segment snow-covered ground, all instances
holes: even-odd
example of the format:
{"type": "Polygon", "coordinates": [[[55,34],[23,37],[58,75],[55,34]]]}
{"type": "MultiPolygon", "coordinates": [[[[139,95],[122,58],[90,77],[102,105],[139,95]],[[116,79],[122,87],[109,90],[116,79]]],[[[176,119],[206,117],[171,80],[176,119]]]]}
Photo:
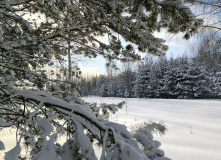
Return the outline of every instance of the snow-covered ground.
{"type": "MultiPolygon", "coordinates": [[[[161,149],[165,150],[166,156],[174,160],[221,160],[221,100],[176,100],[154,99],[120,98],[112,98],[90,97],[84,97],[83,99],[89,102],[106,103],[117,103],[122,101],[126,101],[128,105],[126,105],[114,115],[110,116],[110,120],[124,124],[129,128],[135,124],[141,123],[150,120],[158,122],[163,120],[168,128],[167,134],[162,137],[158,135],[154,135],[155,139],[160,141],[162,144],[161,149]],[[126,112],[126,107],[127,106],[127,115],[126,112]]],[[[5,143],[6,151],[9,150],[15,146],[15,132],[13,129],[10,133],[7,129],[0,132],[0,139],[5,143]]],[[[4,154],[0,150],[0,159],[2,159],[4,154]]]]}
{"type": "Polygon", "coordinates": [[[90,97],[84,97],[85,100],[90,102],[107,103],[117,103],[123,101],[127,101],[127,115],[126,112],[126,105],[116,114],[110,117],[111,120],[117,122],[124,124],[129,127],[135,124],[150,120],[158,122],[163,120],[168,128],[167,134],[162,137],[158,135],[154,135],[155,139],[160,141],[162,144],[161,149],[165,150],[166,156],[174,160],[221,160],[221,100],[174,100],[156,99],[152,99],[112,98],[90,97]]]}

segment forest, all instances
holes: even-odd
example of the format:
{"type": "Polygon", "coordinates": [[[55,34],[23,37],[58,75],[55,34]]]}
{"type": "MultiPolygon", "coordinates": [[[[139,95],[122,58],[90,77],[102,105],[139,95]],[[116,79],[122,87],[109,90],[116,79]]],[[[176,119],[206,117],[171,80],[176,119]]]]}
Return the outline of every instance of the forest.
{"type": "Polygon", "coordinates": [[[121,69],[116,70],[113,66],[106,67],[107,74],[97,76],[83,76],[77,82],[80,88],[80,92],[82,96],[95,95],[105,97],[117,97],[140,98],[157,98],[190,99],[209,99],[220,98],[220,83],[221,57],[220,50],[221,46],[220,35],[213,31],[209,31],[201,35],[198,41],[198,45],[193,47],[189,44],[190,49],[189,52],[196,52],[194,56],[185,56],[167,59],[164,55],[158,58],[150,57],[146,57],[139,63],[127,61],[121,64],[121,69]],[[211,42],[218,41],[215,43],[211,42]]]}
{"type": "Polygon", "coordinates": [[[9,136],[4,139],[0,136],[0,152],[5,160],[78,160],[82,159],[91,160],[170,160],[160,148],[161,143],[153,138],[153,133],[166,134],[167,126],[161,122],[151,122],[143,123],[130,130],[123,124],[111,121],[109,115],[114,114],[125,105],[125,101],[115,104],[101,103],[101,104],[85,102],[80,95],[96,94],[101,96],[183,98],[217,98],[220,85],[220,34],[220,0],[214,0],[105,0],[1,0],[0,5],[0,135],[8,131],[14,135],[14,144],[8,148],[9,136]],[[163,31],[172,34],[182,34],[183,38],[187,40],[197,34],[213,30],[216,38],[202,41],[206,45],[199,45],[201,50],[194,59],[184,58],[167,60],[163,58],[168,49],[164,39],[158,37],[153,33],[163,31]],[[81,76],[81,70],[77,66],[78,61],[72,61],[73,55],[79,55],[89,58],[104,57],[107,61],[108,70],[121,67],[116,65],[113,61],[120,61],[126,65],[117,76],[109,72],[108,76],[100,76],[95,79],[73,81],[81,76]],[[143,60],[141,54],[149,54],[161,57],[159,62],[148,58],[143,60]],[[204,19],[208,12],[216,18],[211,22],[204,19]],[[132,62],[138,62],[136,69],[128,68],[132,62]],[[59,64],[59,73],[51,70],[55,65],[59,64]],[[108,43],[104,42],[97,37],[108,37],[108,43]],[[193,7],[203,9],[198,15],[193,7]],[[99,153],[94,147],[99,147],[99,153]]]}

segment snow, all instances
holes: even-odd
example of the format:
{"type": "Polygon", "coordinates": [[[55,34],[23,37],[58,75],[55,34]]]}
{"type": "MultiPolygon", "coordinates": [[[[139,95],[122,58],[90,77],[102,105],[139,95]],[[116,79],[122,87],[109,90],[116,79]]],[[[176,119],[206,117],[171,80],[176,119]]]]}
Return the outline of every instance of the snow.
{"type": "MultiPolygon", "coordinates": [[[[206,160],[211,159],[216,160],[220,160],[221,154],[221,133],[221,100],[195,100],[153,99],[147,99],[127,98],[127,114],[126,113],[126,105],[123,106],[123,109],[118,111],[115,115],[110,115],[110,120],[126,125],[130,129],[133,125],[147,121],[151,120],[157,122],[164,121],[168,129],[165,136],[161,136],[154,134],[154,139],[161,142],[161,148],[165,153],[166,157],[176,160],[184,160],[188,159],[195,160],[206,160]]],[[[112,98],[90,97],[83,97],[85,101],[101,103],[118,103],[126,100],[126,98],[112,98]]]]}
{"type": "MultiPolygon", "coordinates": [[[[166,157],[176,160],[184,160],[188,159],[195,160],[206,160],[211,159],[216,160],[220,160],[221,154],[220,150],[221,146],[221,115],[221,100],[177,100],[169,99],[171,100],[159,99],[115,98],[87,97],[83,97],[84,101],[103,103],[111,104],[114,103],[116,104],[122,101],[127,101],[127,115],[126,112],[126,105],[115,114],[110,116],[110,120],[126,125],[130,129],[133,125],[149,121],[150,120],[158,122],[163,120],[168,128],[165,136],[161,136],[154,134],[154,140],[160,141],[162,145],[160,147],[165,153],[166,157]]],[[[5,150],[0,151],[0,159],[3,159],[4,155],[3,153],[7,152],[13,148],[19,150],[18,146],[14,148],[15,144],[15,130],[10,130],[5,129],[0,132],[0,140],[5,146],[5,150]]],[[[48,155],[50,154],[54,156],[47,159],[54,158],[60,159],[61,157],[55,154],[56,147],[54,143],[55,138],[51,138],[45,147],[49,149],[42,152],[37,156],[48,155]]],[[[127,145],[123,144],[121,149],[125,151],[129,149],[127,145]]],[[[120,126],[110,122],[110,126],[117,128],[120,126]]],[[[93,151],[90,146],[85,147],[93,154],[93,151]]],[[[82,142],[87,140],[81,137],[82,142]]],[[[125,153],[124,157],[129,156],[125,153]]],[[[161,152],[159,149],[157,152],[161,152]]],[[[164,157],[162,160],[166,160],[164,157]]]]}
{"type": "Polygon", "coordinates": [[[122,154],[120,155],[120,159],[125,160],[149,160],[147,157],[141,154],[137,154],[139,153],[134,149],[136,148],[133,148],[129,145],[125,144],[123,145],[122,145],[120,149],[121,149],[122,154]]]}
{"type": "Polygon", "coordinates": [[[0,141],[0,150],[4,150],[5,148],[5,147],[2,141],[0,141]]]}
{"type": "Polygon", "coordinates": [[[40,130],[40,134],[41,132],[43,136],[48,136],[53,130],[53,128],[51,124],[48,119],[43,118],[39,118],[38,121],[37,130],[40,130]]]}
{"type": "Polygon", "coordinates": [[[155,144],[145,136],[141,133],[138,131],[132,136],[137,140],[137,141],[141,143],[144,147],[150,150],[154,148],[155,146],[155,144]]]}
{"type": "Polygon", "coordinates": [[[55,144],[54,143],[57,138],[57,135],[55,134],[51,136],[49,141],[48,142],[41,151],[42,152],[40,152],[32,159],[35,160],[62,160],[61,156],[60,156],[56,153],[56,149],[57,149],[55,144]]]}
{"type": "Polygon", "coordinates": [[[19,144],[16,145],[16,146],[5,154],[5,160],[17,160],[20,154],[21,150],[21,148],[19,144]]]}
{"type": "MultiPolygon", "coordinates": [[[[95,160],[97,159],[95,155],[94,151],[90,142],[84,133],[82,129],[82,131],[78,130],[76,130],[77,138],[76,137],[77,145],[78,143],[81,149],[81,154],[85,156],[84,158],[86,159],[95,160]]],[[[79,124],[78,127],[80,126],[79,124]]]]}
{"type": "Polygon", "coordinates": [[[0,127],[9,126],[11,124],[6,122],[5,122],[1,117],[0,120],[0,127]]]}

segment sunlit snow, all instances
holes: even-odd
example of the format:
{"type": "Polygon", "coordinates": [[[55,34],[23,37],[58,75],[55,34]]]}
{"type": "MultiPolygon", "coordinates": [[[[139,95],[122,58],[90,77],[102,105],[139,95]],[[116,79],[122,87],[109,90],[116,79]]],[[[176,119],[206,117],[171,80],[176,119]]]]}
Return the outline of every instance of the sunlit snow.
{"type": "Polygon", "coordinates": [[[114,115],[110,116],[110,119],[113,121],[124,124],[129,128],[133,125],[147,121],[151,120],[158,122],[163,120],[168,128],[166,135],[162,136],[154,134],[154,138],[162,143],[161,149],[164,150],[166,156],[174,160],[207,160],[211,159],[216,160],[220,160],[221,154],[221,100],[177,100],[155,99],[119,98],[112,98],[90,97],[84,97],[84,100],[92,102],[96,102],[101,103],[101,102],[110,103],[117,103],[121,101],[127,101],[127,115],[126,112],[126,105],[114,115]]]}

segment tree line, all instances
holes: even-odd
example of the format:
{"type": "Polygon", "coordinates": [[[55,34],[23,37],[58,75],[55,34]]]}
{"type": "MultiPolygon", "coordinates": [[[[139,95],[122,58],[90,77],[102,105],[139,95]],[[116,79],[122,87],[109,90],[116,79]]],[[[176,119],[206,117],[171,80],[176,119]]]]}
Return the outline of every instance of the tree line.
{"type": "Polygon", "coordinates": [[[220,72],[221,54],[211,54],[209,59],[207,53],[200,48],[200,54],[194,58],[182,57],[174,59],[172,58],[168,60],[164,57],[159,58],[158,60],[154,60],[150,58],[146,58],[143,62],[136,65],[134,70],[130,65],[124,65],[123,70],[117,74],[113,75],[104,75],[94,76],[89,79],[82,78],[79,84],[80,90],[82,96],[95,95],[105,97],[128,97],[135,98],[133,97],[144,98],[176,98],[185,99],[220,98],[220,77],[219,70],[220,72]],[[212,61],[218,62],[214,65],[215,62],[212,63],[212,61]],[[202,56],[207,56],[207,60],[206,58],[202,56]]]}
{"type": "Polygon", "coordinates": [[[177,98],[184,99],[188,98],[192,99],[199,98],[220,98],[220,84],[221,78],[220,74],[221,68],[221,44],[220,33],[215,30],[211,30],[200,34],[199,33],[197,41],[193,45],[189,43],[189,51],[194,56],[190,57],[183,57],[167,59],[163,57],[158,58],[158,60],[154,60],[151,58],[147,58],[141,63],[134,65],[130,62],[124,62],[121,71],[116,74],[113,73],[111,66],[107,67],[107,71],[108,75],[93,76],[81,79],[79,83],[81,96],[94,95],[105,97],[128,97],[135,98],[133,97],[144,98],[177,98]]]}

